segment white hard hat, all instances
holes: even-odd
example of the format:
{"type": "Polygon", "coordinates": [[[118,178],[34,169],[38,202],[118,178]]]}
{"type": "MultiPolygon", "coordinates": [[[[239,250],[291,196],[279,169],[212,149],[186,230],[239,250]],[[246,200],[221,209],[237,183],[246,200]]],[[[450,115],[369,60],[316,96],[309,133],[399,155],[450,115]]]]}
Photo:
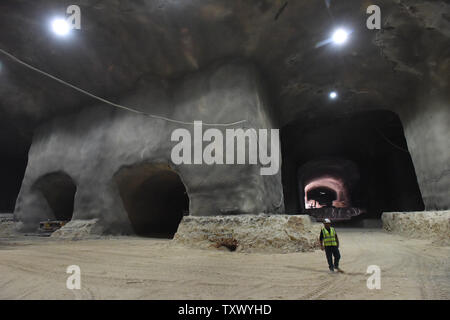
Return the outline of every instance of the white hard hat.
{"type": "Polygon", "coordinates": [[[324,219],[324,223],[331,223],[330,219],[326,218],[324,219]]]}

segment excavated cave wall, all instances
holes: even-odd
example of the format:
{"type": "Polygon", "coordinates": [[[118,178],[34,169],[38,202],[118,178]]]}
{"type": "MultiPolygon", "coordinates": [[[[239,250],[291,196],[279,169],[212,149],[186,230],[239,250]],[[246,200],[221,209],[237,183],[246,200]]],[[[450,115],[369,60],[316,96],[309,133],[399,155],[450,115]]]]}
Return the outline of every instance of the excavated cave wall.
{"type": "Polygon", "coordinates": [[[247,215],[243,216],[203,217],[184,217],[174,238],[174,243],[203,249],[216,248],[227,248],[231,251],[250,252],[258,252],[283,253],[313,251],[320,248],[317,234],[319,234],[321,229],[321,224],[313,222],[309,216],[305,215],[274,215],[270,216],[262,215],[247,215]]]}
{"type": "MultiPolygon", "coordinates": [[[[189,196],[189,210],[191,215],[199,216],[237,214],[280,213],[284,211],[280,173],[270,176],[260,176],[260,165],[174,165],[170,158],[172,147],[178,142],[171,142],[171,133],[178,128],[187,128],[193,137],[193,126],[173,123],[101,105],[86,107],[78,114],[54,119],[42,125],[35,133],[29,153],[29,161],[14,212],[20,230],[35,230],[40,220],[52,217],[51,209],[35,185],[40,178],[50,173],[64,173],[72,178],[77,188],[74,200],[73,220],[97,219],[104,232],[131,233],[132,229],[114,177],[121,169],[146,164],[157,164],[169,167],[179,174],[189,196]]],[[[235,61],[214,66],[171,83],[150,79],[143,79],[134,93],[120,100],[121,104],[134,107],[142,111],[185,121],[201,120],[207,123],[228,123],[243,119],[248,121],[228,128],[275,128],[276,123],[272,115],[262,82],[255,67],[242,61],[235,61]]],[[[224,134],[226,127],[218,127],[224,134]]]]}
{"type": "Polygon", "coordinates": [[[449,195],[450,185],[450,102],[449,97],[429,96],[420,100],[416,108],[403,110],[401,114],[404,124],[405,132],[405,136],[408,142],[408,147],[415,166],[416,173],[425,206],[425,210],[446,210],[450,209],[450,199],[449,195]]]}
{"type": "Polygon", "coordinates": [[[385,16],[383,32],[377,33],[374,43],[382,49],[381,54],[391,64],[396,75],[410,76],[417,85],[414,92],[408,93],[412,98],[408,104],[394,104],[390,106],[399,116],[402,122],[410,154],[413,161],[424,204],[427,211],[450,209],[450,162],[450,57],[449,53],[450,43],[450,6],[448,2],[433,1],[408,0],[399,2],[401,10],[395,10],[385,16]]]}

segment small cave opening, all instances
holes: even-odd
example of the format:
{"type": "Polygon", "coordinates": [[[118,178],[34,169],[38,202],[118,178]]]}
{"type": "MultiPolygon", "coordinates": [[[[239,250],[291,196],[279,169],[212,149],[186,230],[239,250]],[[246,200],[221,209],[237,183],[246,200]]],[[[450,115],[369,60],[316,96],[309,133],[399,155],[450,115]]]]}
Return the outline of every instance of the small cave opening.
{"type": "Polygon", "coordinates": [[[307,191],[306,194],[305,203],[307,208],[312,208],[329,207],[333,206],[333,202],[337,199],[337,192],[331,188],[325,187],[316,187],[307,191]]]}
{"type": "Polygon", "coordinates": [[[290,214],[306,213],[314,216],[318,219],[328,217],[334,220],[359,225],[365,220],[380,219],[383,212],[394,211],[424,211],[424,205],[418,184],[413,162],[409,152],[400,118],[395,113],[385,110],[374,110],[345,115],[321,115],[307,121],[298,120],[283,127],[281,131],[282,150],[283,154],[282,173],[286,212],[290,214]],[[336,199],[330,200],[335,196],[324,188],[336,191],[336,199]],[[318,193],[312,196],[312,191],[321,188],[318,193]],[[320,204],[320,191],[325,198],[320,204]],[[332,210],[323,210],[331,204],[332,210]],[[320,209],[329,213],[319,213],[320,209]]]}
{"type": "Polygon", "coordinates": [[[135,233],[139,236],[161,238],[173,238],[184,215],[189,215],[189,198],[185,186],[177,172],[176,172],[167,165],[153,164],[142,164],[120,169],[115,178],[123,204],[135,233]]]}
{"type": "Polygon", "coordinates": [[[47,202],[54,216],[55,220],[65,221],[69,221],[72,219],[74,207],[74,200],[77,188],[72,178],[67,174],[63,172],[56,172],[54,173],[50,173],[43,176],[38,179],[33,186],[33,188],[41,193],[47,202]]]}

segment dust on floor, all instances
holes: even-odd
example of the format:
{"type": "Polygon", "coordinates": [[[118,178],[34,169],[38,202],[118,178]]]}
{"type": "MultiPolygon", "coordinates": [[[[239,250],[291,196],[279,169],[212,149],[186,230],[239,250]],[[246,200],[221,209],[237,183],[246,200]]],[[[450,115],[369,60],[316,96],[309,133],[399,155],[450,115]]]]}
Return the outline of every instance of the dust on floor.
{"type": "Polygon", "coordinates": [[[341,243],[340,249],[342,257],[341,266],[346,272],[342,274],[329,274],[323,251],[283,254],[243,253],[188,248],[174,245],[168,240],[163,240],[129,237],[116,237],[107,239],[70,241],[25,237],[0,239],[0,299],[450,299],[450,246],[437,246],[426,240],[412,240],[380,230],[354,229],[337,229],[341,243]],[[65,272],[69,265],[78,265],[81,269],[81,290],[70,290],[66,288],[66,280],[70,275],[65,272]],[[381,289],[368,290],[366,283],[369,276],[366,272],[369,265],[378,265],[381,270],[381,289]]]}

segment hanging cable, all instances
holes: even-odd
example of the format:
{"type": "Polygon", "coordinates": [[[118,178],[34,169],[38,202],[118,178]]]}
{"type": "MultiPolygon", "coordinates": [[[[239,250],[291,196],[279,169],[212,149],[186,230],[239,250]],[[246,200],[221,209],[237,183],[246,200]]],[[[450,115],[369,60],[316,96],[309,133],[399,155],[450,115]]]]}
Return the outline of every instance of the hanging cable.
{"type": "MultiPolygon", "coordinates": [[[[162,116],[150,114],[136,109],[118,104],[97,96],[89,92],[67,82],[35,67],[23,61],[11,54],[0,48],[0,52],[7,56],[14,61],[30,69],[54,80],[77,91],[102,102],[110,105],[114,107],[138,114],[146,116],[153,118],[167,121],[175,123],[189,125],[193,125],[195,122],[187,122],[179,120],[172,119],[162,116]]],[[[248,120],[239,120],[239,121],[228,123],[202,123],[202,125],[207,126],[231,126],[246,122],[248,120]]]]}

